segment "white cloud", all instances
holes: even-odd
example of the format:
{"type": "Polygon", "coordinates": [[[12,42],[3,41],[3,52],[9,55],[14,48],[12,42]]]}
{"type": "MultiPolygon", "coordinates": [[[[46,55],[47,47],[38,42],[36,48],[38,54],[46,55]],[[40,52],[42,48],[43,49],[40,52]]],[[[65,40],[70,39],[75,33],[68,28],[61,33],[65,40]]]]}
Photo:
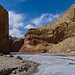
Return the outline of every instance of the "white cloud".
{"type": "Polygon", "coordinates": [[[16,28],[11,29],[13,30],[9,30],[9,35],[11,35],[13,37],[23,37],[22,33],[23,32],[19,30],[16,28]]]}
{"type": "Polygon", "coordinates": [[[20,27],[22,27],[23,29],[24,25],[24,21],[23,23],[24,17],[24,15],[22,14],[17,14],[13,11],[9,11],[9,26],[10,30],[9,31],[9,35],[10,35],[14,37],[22,37],[22,31],[19,30],[20,27]]]}
{"type": "Polygon", "coordinates": [[[39,17],[35,18],[31,21],[33,25],[34,23],[35,27],[40,27],[53,21],[58,17],[59,17],[60,14],[50,14],[46,13],[44,14],[43,14],[39,17]]]}
{"type": "Polygon", "coordinates": [[[32,20],[32,23],[36,25],[37,27],[41,26],[41,25],[45,18],[48,14],[42,14],[41,16],[32,20]]]}
{"type": "Polygon", "coordinates": [[[27,25],[23,28],[27,29],[34,28],[34,26],[30,24],[27,25]]]}
{"type": "Polygon", "coordinates": [[[13,27],[14,28],[16,28],[23,27],[24,23],[23,22],[23,18],[24,20],[23,14],[17,14],[13,11],[9,11],[9,25],[13,27]]]}

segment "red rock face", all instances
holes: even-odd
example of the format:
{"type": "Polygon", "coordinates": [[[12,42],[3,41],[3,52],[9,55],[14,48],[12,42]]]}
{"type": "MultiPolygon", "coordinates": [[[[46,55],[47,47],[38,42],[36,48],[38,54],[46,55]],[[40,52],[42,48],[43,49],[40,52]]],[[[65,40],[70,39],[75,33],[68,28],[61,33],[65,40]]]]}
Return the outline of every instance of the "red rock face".
{"type": "Polygon", "coordinates": [[[9,35],[8,37],[9,33],[9,31],[8,27],[9,29],[8,20],[8,13],[1,5],[0,8],[0,52],[5,53],[9,53],[10,52],[9,49],[9,35]]]}

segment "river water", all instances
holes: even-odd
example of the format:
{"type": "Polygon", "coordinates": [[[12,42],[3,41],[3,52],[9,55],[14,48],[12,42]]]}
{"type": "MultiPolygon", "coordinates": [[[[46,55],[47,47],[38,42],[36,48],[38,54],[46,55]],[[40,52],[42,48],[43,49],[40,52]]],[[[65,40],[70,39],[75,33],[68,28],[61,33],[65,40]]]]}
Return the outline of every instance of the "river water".
{"type": "Polygon", "coordinates": [[[62,56],[55,55],[45,54],[23,54],[25,53],[21,54],[20,53],[18,54],[18,53],[13,55],[16,57],[19,55],[20,56],[25,60],[29,60],[40,63],[41,65],[37,68],[38,70],[39,71],[32,75],[75,75],[75,65],[73,64],[68,64],[72,62],[74,63],[75,61],[75,56],[66,56],[68,55],[62,56]]]}

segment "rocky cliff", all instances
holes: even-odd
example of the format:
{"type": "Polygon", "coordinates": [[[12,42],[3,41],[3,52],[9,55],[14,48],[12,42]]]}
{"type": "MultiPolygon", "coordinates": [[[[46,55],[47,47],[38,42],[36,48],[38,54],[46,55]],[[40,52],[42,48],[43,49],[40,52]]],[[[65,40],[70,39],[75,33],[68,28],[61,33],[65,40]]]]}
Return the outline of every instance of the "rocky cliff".
{"type": "Polygon", "coordinates": [[[9,53],[10,52],[9,49],[9,37],[8,34],[9,36],[9,31],[8,18],[8,13],[0,4],[0,52],[5,53],[9,53]]]}
{"type": "Polygon", "coordinates": [[[75,36],[75,4],[73,4],[68,10],[63,13],[65,14],[63,14],[53,22],[52,23],[45,26],[39,28],[35,28],[29,29],[25,36],[24,43],[21,49],[20,48],[20,52],[46,52],[51,49],[53,45],[58,44],[58,43],[63,41],[63,40],[68,38],[71,37],[75,36]]]}

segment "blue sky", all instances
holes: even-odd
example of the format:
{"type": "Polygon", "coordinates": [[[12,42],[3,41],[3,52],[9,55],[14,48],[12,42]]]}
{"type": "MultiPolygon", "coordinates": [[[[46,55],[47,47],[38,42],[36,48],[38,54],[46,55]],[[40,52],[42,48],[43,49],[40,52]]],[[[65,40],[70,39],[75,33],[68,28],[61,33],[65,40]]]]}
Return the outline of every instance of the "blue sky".
{"type": "Polygon", "coordinates": [[[68,9],[71,5],[75,3],[75,0],[0,0],[0,4],[8,11],[9,15],[9,34],[13,36],[14,37],[24,37],[25,33],[27,32],[29,28],[35,28],[43,26],[52,22],[53,21],[63,13],[64,13],[64,11],[68,9]]]}

